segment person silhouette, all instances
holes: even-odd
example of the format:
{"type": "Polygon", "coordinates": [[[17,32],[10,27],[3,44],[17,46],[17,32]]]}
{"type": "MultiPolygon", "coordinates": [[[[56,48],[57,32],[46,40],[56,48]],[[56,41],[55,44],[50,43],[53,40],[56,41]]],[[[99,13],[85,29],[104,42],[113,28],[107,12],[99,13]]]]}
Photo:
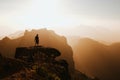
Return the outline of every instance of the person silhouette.
{"type": "Polygon", "coordinates": [[[38,46],[39,44],[39,38],[38,33],[35,37],[35,46],[38,46]]]}

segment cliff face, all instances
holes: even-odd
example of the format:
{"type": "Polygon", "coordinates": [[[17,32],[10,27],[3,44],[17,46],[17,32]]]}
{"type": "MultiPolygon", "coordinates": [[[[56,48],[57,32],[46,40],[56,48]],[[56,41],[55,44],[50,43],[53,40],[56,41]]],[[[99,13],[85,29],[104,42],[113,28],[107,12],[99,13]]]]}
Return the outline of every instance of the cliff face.
{"type": "Polygon", "coordinates": [[[57,35],[57,34],[50,30],[45,29],[41,29],[39,30],[25,31],[24,36],[20,37],[21,38],[14,39],[4,38],[4,39],[0,41],[0,52],[3,53],[4,56],[10,57],[14,57],[15,55],[15,51],[16,47],[26,47],[33,46],[35,45],[34,40],[34,36],[35,38],[36,34],[39,34],[40,42],[39,46],[40,45],[47,47],[52,47],[57,49],[61,52],[61,56],[58,58],[66,59],[69,65],[69,68],[72,74],[75,68],[74,67],[73,55],[72,48],[68,45],[65,37],[57,35]]]}
{"type": "Polygon", "coordinates": [[[69,66],[69,65],[66,60],[62,59],[58,60],[55,59],[61,55],[61,54],[57,49],[53,48],[44,47],[40,46],[35,46],[33,47],[20,47],[16,48],[15,59],[11,59],[3,57],[0,54],[0,62],[1,60],[0,67],[0,79],[5,80],[19,80],[17,79],[24,80],[99,80],[97,79],[92,79],[88,77],[84,74],[78,71],[75,71],[74,75],[76,75],[73,79],[72,76],[68,68],[69,66]]]}
{"type": "Polygon", "coordinates": [[[24,80],[32,80],[30,79],[35,80],[71,80],[70,73],[68,68],[68,64],[66,60],[60,59],[62,60],[56,60],[56,57],[60,56],[61,54],[57,49],[53,48],[47,48],[39,46],[35,46],[37,47],[28,47],[30,48],[24,47],[20,47],[16,49],[15,58],[15,59],[6,58],[1,56],[0,59],[1,63],[0,64],[0,79],[5,80],[19,80],[17,79],[24,80]]]}
{"type": "MultiPolygon", "coordinates": [[[[24,64],[23,66],[24,63],[11,58],[7,58],[2,56],[0,56],[0,80],[1,80],[6,77],[10,76],[15,73],[19,72],[20,70],[24,68],[24,64]]],[[[12,80],[12,79],[11,78],[11,80],[12,80]]]]}

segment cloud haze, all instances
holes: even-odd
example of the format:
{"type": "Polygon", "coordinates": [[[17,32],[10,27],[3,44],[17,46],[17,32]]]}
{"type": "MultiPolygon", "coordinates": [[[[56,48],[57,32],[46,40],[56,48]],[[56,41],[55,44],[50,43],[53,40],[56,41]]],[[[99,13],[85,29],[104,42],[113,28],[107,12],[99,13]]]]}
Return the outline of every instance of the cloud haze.
{"type": "MultiPolygon", "coordinates": [[[[74,35],[91,36],[91,28],[92,30],[94,26],[96,31],[97,28],[97,32],[101,32],[98,34],[104,34],[102,33],[103,31],[106,35],[109,34],[114,34],[114,36],[116,36],[120,34],[118,31],[120,30],[119,25],[120,27],[120,8],[119,10],[120,4],[119,6],[120,1],[118,0],[0,0],[0,29],[0,36],[7,35],[13,32],[20,30],[36,28],[44,28],[44,27],[55,30],[57,32],[61,33],[62,35],[74,35]],[[73,33],[71,34],[71,30],[74,30],[73,33]],[[84,26],[88,26],[87,28],[84,26]]],[[[96,35],[92,34],[92,36],[96,37],[96,35]]]]}

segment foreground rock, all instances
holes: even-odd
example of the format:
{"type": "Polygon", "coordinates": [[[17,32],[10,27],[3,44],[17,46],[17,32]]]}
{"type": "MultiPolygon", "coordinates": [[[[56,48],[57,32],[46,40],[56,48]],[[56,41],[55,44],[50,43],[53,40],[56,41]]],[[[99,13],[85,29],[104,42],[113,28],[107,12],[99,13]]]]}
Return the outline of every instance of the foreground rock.
{"type": "Polygon", "coordinates": [[[4,56],[14,58],[16,49],[18,47],[27,47],[36,45],[34,43],[34,38],[36,34],[38,34],[40,39],[40,45],[42,45],[46,47],[51,47],[56,49],[60,51],[61,52],[61,56],[60,54],[59,59],[64,59],[68,62],[69,66],[69,70],[71,74],[71,76],[75,77],[74,76],[75,67],[74,65],[73,54],[72,49],[67,43],[67,39],[63,36],[56,34],[54,31],[45,29],[37,29],[39,30],[35,30],[27,31],[27,29],[24,33],[24,35],[15,39],[11,39],[7,37],[6,37],[1,40],[0,41],[0,51],[4,56]]]}
{"type": "Polygon", "coordinates": [[[35,47],[37,46],[33,47],[20,47],[16,48],[15,58],[17,59],[10,59],[1,57],[1,60],[4,64],[2,64],[1,65],[1,69],[0,73],[3,72],[0,78],[3,80],[96,80],[98,79],[93,79],[89,77],[88,77],[84,74],[80,73],[79,71],[75,71],[75,73],[76,77],[72,78],[71,77],[70,72],[68,68],[69,65],[67,61],[62,59],[57,60],[55,59],[61,55],[61,54],[58,50],[54,48],[51,48],[39,46],[35,47]],[[5,63],[6,67],[2,72],[2,67],[3,69],[5,63]],[[9,62],[9,63],[5,61],[8,60],[9,62]],[[7,72],[7,76],[6,74],[7,72]]]}

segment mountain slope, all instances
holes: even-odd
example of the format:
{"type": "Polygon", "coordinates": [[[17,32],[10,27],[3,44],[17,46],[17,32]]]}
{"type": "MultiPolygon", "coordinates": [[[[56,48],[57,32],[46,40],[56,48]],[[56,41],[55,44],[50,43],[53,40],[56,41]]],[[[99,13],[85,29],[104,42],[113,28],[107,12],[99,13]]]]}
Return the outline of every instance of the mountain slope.
{"type": "Polygon", "coordinates": [[[120,80],[120,78],[118,74],[120,74],[120,69],[119,71],[120,63],[120,44],[118,43],[113,44],[108,46],[109,45],[105,45],[99,42],[88,38],[83,38],[85,39],[79,39],[78,43],[74,46],[73,47],[74,57],[76,68],[80,70],[79,71],[85,72],[87,74],[91,76],[96,76],[100,78],[102,80],[120,80]]]}

